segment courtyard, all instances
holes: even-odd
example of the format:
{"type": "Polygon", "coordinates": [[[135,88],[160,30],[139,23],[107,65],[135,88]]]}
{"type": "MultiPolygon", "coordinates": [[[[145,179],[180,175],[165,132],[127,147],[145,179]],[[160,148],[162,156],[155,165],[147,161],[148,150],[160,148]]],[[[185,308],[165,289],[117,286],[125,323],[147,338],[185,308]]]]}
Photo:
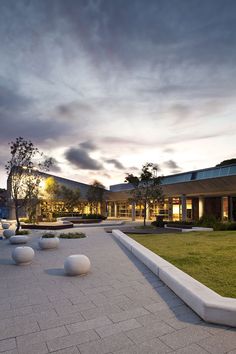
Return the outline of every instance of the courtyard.
{"type": "Polygon", "coordinates": [[[76,240],[62,239],[58,250],[40,251],[37,247],[37,240],[40,235],[39,231],[32,232],[29,245],[35,249],[35,258],[30,266],[15,266],[11,260],[11,253],[14,246],[5,241],[0,242],[0,275],[1,279],[0,316],[0,353],[11,354],[38,354],[55,353],[59,354],[92,353],[114,353],[118,354],[139,353],[228,353],[232,354],[236,352],[236,329],[205,323],[150,271],[132,255],[113,239],[112,235],[105,232],[102,227],[87,227],[82,229],[88,237],[76,240]],[[76,253],[86,254],[90,258],[92,265],[91,272],[85,276],[77,277],[65,277],[62,265],[66,256],[76,253]]]}

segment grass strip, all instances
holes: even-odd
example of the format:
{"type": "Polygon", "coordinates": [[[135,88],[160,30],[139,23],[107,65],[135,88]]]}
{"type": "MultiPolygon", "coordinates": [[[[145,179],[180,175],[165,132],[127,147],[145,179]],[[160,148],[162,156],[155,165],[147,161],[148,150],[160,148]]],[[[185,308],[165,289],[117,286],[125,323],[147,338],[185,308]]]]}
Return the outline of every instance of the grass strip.
{"type": "Polygon", "coordinates": [[[236,231],[216,231],[214,232],[200,232],[161,234],[129,234],[129,236],[138,242],[174,265],[210,288],[222,296],[236,298],[236,231]]]}

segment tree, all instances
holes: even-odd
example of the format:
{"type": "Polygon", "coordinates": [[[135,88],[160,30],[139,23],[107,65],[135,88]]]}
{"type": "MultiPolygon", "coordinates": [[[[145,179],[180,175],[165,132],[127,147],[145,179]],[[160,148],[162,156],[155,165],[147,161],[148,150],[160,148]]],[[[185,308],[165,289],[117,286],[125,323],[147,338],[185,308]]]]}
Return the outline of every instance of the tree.
{"type": "Polygon", "coordinates": [[[231,158],[233,159],[229,159],[225,160],[215,166],[218,167],[232,165],[236,164],[236,158],[231,158]]]}
{"type": "Polygon", "coordinates": [[[51,201],[54,201],[58,196],[60,188],[58,183],[55,179],[54,177],[48,177],[47,179],[46,177],[44,191],[46,194],[46,198],[51,201]]]}
{"type": "Polygon", "coordinates": [[[134,189],[131,192],[131,201],[138,203],[143,206],[144,212],[144,226],[146,226],[147,209],[151,202],[156,202],[160,201],[163,197],[162,189],[160,183],[162,178],[156,176],[157,172],[157,166],[152,163],[146,163],[142,168],[141,172],[139,176],[135,176],[132,174],[127,174],[125,181],[132,184],[134,189]]]}
{"type": "Polygon", "coordinates": [[[24,208],[32,202],[32,200],[38,197],[39,191],[39,186],[41,179],[39,171],[48,170],[52,163],[51,159],[43,159],[43,154],[39,152],[38,148],[29,140],[19,137],[15,141],[10,143],[10,149],[11,159],[7,163],[5,167],[8,175],[8,187],[14,204],[17,224],[16,231],[18,233],[20,227],[19,212],[21,208],[24,208]]]}
{"type": "Polygon", "coordinates": [[[99,203],[101,206],[104,198],[105,186],[100,182],[96,180],[90,185],[90,186],[87,192],[87,199],[89,203],[90,207],[90,213],[92,213],[95,211],[96,214],[98,214],[99,203]]]}
{"type": "Polygon", "coordinates": [[[73,214],[74,208],[78,206],[79,205],[80,193],[80,189],[73,190],[63,185],[60,187],[60,191],[59,193],[64,203],[66,209],[73,214]]]}
{"type": "Polygon", "coordinates": [[[46,201],[44,204],[44,212],[48,221],[53,221],[53,207],[55,200],[57,200],[59,199],[60,189],[59,183],[56,181],[54,177],[47,177],[45,181],[45,186],[43,192],[43,198],[47,200],[46,201]]]}

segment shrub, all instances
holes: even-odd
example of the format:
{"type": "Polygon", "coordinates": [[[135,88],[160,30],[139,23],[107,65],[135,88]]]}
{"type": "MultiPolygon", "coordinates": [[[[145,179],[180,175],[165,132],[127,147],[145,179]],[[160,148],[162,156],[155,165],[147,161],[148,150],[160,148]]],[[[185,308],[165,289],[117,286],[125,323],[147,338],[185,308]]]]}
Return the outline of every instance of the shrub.
{"type": "Polygon", "coordinates": [[[190,221],[175,221],[171,222],[166,222],[167,226],[170,227],[182,228],[186,229],[190,228],[195,225],[195,223],[190,221]]]}
{"type": "Polygon", "coordinates": [[[68,239],[75,239],[87,237],[86,236],[84,233],[80,233],[76,232],[77,233],[61,233],[59,237],[61,238],[68,239]]]}
{"type": "Polygon", "coordinates": [[[70,212],[54,212],[53,215],[54,218],[61,217],[80,217],[83,215],[79,212],[72,212],[74,213],[70,212]]]}
{"type": "Polygon", "coordinates": [[[194,222],[192,221],[171,221],[166,223],[169,225],[174,225],[172,226],[178,225],[193,226],[194,224],[194,222]]]}
{"type": "Polygon", "coordinates": [[[157,227],[164,227],[164,222],[163,219],[160,223],[160,221],[155,221],[151,222],[151,225],[157,227]]]}
{"type": "Polygon", "coordinates": [[[221,231],[231,231],[236,230],[236,222],[229,222],[225,223],[217,223],[214,228],[214,230],[221,231]]]}
{"type": "Polygon", "coordinates": [[[211,227],[213,228],[217,227],[217,225],[221,222],[213,215],[203,215],[196,224],[199,226],[207,227],[211,227]]]}
{"type": "Polygon", "coordinates": [[[30,223],[30,222],[28,218],[22,218],[21,217],[20,222],[26,223],[30,223]]]}
{"type": "Polygon", "coordinates": [[[16,230],[16,235],[28,235],[29,233],[29,231],[27,230],[18,230],[17,232],[16,230]]]}
{"type": "Polygon", "coordinates": [[[54,238],[56,235],[53,233],[48,232],[44,234],[43,233],[42,238],[54,238]]]}
{"type": "Polygon", "coordinates": [[[231,222],[233,223],[229,223],[227,227],[227,230],[236,230],[236,222],[231,222]]]}
{"type": "Polygon", "coordinates": [[[83,214],[82,217],[82,219],[99,219],[103,220],[107,219],[107,217],[103,215],[99,214],[83,214]]]}

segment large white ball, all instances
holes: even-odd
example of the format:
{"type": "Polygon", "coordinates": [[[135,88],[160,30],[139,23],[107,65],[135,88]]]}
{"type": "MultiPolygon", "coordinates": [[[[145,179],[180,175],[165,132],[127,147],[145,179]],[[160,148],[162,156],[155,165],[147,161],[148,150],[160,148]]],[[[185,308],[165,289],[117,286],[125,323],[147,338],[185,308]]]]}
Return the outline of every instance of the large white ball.
{"type": "Polygon", "coordinates": [[[67,257],[64,263],[64,269],[66,274],[69,275],[73,276],[74,275],[82,275],[88,273],[91,267],[91,265],[90,261],[88,257],[84,255],[71,255],[67,257]]]}
{"type": "Polygon", "coordinates": [[[2,228],[5,229],[9,229],[10,225],[9,223],[2,223],[2,228]]]}
{"type": "Polygon", "coordinates": [[[10,229],[4,229],[3,232],[3,236],[7,239],[15,235],[15,231],[10,229]]]}
{"type": "Polygon", "coordinates": [[[13,235],[15,236],[11,236],[9,240],[10,243],[13,244],[22,244],[27,243],[28,239],[29,239],[28,236],[24,235],[13,235]]]}
{"type": "Polygon", "coordinates": [[[26,265],[31,263],[33,258],[34,258],[34,251],[31,247],[25,246],[21,246],[23,247],[17,247],[13,250],[12,255],[12,257],[16,264],[21,265],[26,265]]]}
{"type": "Polygon", "coordinates": [[[58,248],[60,241],[58,237],[47,238],[43,238],[41,237],[38,242],[39,247],[43,250],[47,249],[51,249],[58,248]]]}

